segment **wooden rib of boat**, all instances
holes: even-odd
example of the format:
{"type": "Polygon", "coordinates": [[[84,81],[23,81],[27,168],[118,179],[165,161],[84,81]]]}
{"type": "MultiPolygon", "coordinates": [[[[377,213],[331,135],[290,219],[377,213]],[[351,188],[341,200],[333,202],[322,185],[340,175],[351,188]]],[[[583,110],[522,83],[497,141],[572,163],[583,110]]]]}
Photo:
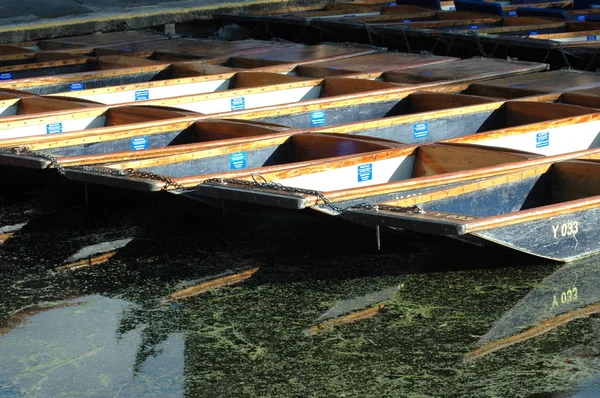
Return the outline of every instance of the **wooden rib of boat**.
{"type": "Polygon", "coordinates": [[[251,169],[267,170],[276,173],[295,175],[299,173],[343,167],[353,170],[359,164],[370,162],[382,169],[381,178],[385,174],[393,175],[397,169],[405,160],[410,147],[394,141],[369,137],[357,137],[345,135],[311,133],[282,136],[239,144],[227,145],[211,149],[126,162],[96,165],[91,168],[81,167],[64,168],[65,176],[69,179],[96,184],[108,185],[128,189],[146,191],[157,191],[167,189],[174,193],[183,193],[172,188],[190,188],[207,179],[217,176],[233,177],[245,174],[251,169]]]}
{"type": "Polygon", "coordinates": [[[466,354],[464,358],[465,362],[472,362],[487,355],[523,342],[553,330],[574,320],[583,318],[600,312],[600,293],[597,282],[600,275],[600,268],[596,257],[592,257],[566,264],[538,283],[536,287],[532,290],[510,309],[478,340],[476,349],[466,354]]]}
{"type": "MultiPolygon", "coordinates": [[[[441,111],[438,120],[422,121],[414,123],[399,122],[394,128],[373,127],[355,131],[363,135],[370,135],[406,142],[427,142],[443,140],[448,143],[494,148],[502,148],[514,151],[524,151],[531,156],[542,155],[551,156],[600,147],[600,113],[594,109],[554,103],[509,101],[504,103],[491,103],[477,106],[481,110],[463,118],[456,116],[456,129],[452,130],[451,118],[444,118],[441,111]],[[446,133],[458,137],[450,140],[442,138],[446,133]],[[436,137],[429,136],[430,126],[435,128],[436,137]]],[[[425,189],[426,183],[412,182],[412,178],[455,171],[463,167],[469,169],[484,166],[462,154],[456,147],[423,146],[423,154],[416,157],[412,173],[400,174],[377,187],[362,187],[355,181],[328,180],[323,177],[317,178],[309,174],[298,177],[285,179],[278,176],[257,171],[267,182],[293,188],[301,188],[320,192],[339,208],[346,208],[359,202],[370,204],[416,193],[412,188],[425,189]],[[443,162],[454,162],[456,168],[448,168],[443,162]]],[[[312,194],[281,191],[276,187],[229,184],[202,184],[197,189],[202,195],[281,207],[300,209],[317,205],[320,198],[312,194]]],[[[250,182],[253,178],[250,173],[243,178],[250,182]]],[[[324,176],[336,170],[328,170],[320,173],[324,176]]],[[[332,211],[328,206],[323,206],[324,211],[332,211]]],[[[433,179],[434,184],[439,184],[440,179],[433,179]]],[[[371,169],[374,178],[377,170],[371,169]]],[[[463,173],[461,178],[466,178],[467,173],[463,173]]],[[[339,126],[340,130],[349,126],[339,126]]]]}
{"type": "Polygon", "coordinates": [[[600,175],[600,162],[572,160],[548,164],[544,167],[533,167],[454,188],[444,188],[408,199],[384,202],[380,205],[402,206],[407,202],[418,203],[422,213],[405,213],[384,210],[350,210],[343,216],[362,224],[381,225],[394,229],[399,228],[418,232],[455,237],[462,240],[491,243],[552,260],[567,262],[599,253],[598,228],[594,218],[600,211],[600,197],[596,182],[600,175]]]}
{"type": "Polygon", "coordinates": [[[95,104],[73,101],[35,97],[18,100],[10,100],[10,106],[6,112],[7,116],[0,118],[0,138],[4,139],[25,137],[86,130],[109,126],[127,125],[131,124],[183,117],[191,115],[193,113],[180,110],[127,106],[111,108],[102,107],[95,104]],[[22,113],[9,116],[15,110],[22,113]]]}
{"type": "MultiPolygon", "coordinates": [[[[132,159],[161,156],[179,152],[205,149],[220,145],[246,142],[251,140],[272,138],[273,134],[289,131],[289,127],[254,121],[249,122],[237,121],[219,122],[201,117],[197,123],[186,118],[177,120],[166,120],[136,125],[116,126],[96,129],[92,132],[85,131],[50,135],[0,139],[0,147],[12,148],[24,146],[33,151],[57,157],[60,164],[71,165],[117,162],[122,158],[132,159]]],[[[462,130],[457,128],[445,135],[444,130],[452,124],[461,124],[454,119],[471,117],[484,119],[495,109],[501,107],[502,103],[490,99],[467,95],[424,93],[406,94],[384,113],[376,114],[387,119],[369,122],[344,124],[328,128],[318,128],[319,132],[371,135],[416,143],[459,136],[462,130]],[[419,134],[414,137],[401,134],[402,129],[409,129],[420,123],[429,123],[431,127],[426,134],[419,134]]],[[[47,158],[34,157],[20,150],[20,153],[0,153],[0,163],[18,165],[22,167],[43,168],[51,165],[47,158]]],[[[339,112],[350,123],[353,119],[348,112],[339,112]]],[[[312,130],[295,130],[298,133],[312,130]]]]}

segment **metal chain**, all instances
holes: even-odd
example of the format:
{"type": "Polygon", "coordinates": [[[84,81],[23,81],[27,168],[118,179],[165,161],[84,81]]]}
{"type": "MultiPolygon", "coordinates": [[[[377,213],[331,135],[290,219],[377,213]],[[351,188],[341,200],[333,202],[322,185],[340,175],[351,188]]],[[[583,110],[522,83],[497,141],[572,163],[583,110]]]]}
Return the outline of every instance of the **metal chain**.
{"type": "Polygon", "coordinates": [[[11,148],[6,147],[0,148],[0,152],[7,153],[15,154],[16,155],[25,154],[30,156],[35,157],[41,158],[49,161],[57,170],[61,175],[65,175],[64,168],[59,163],[56,157],[48,154],[37,151],[32,150],[25,146],[19,146],[15,147],[9,147],[11,148]]]}
{"type": "Polygon", "coordinates": [[[141,171],[132,168],[122,169],[103,168],[86,166],[76,166],[69,169],[71,169],[102,174],[136,178],[157,180],[162,181],[166,184],[160,189],[166,191],[171,186],[175,189],[180,190],[184,190],[185,188],[170,177],[151,172],[141,171]]]}
{"type": "Polygon", "coordinates": [[[252,174],[252,181],[236,179],[212,178],[205,180],[203,184],[218,184],[227,185],[229,184],[257,188],[268,189],[293,193],[312,195],[318,198],[316,205],[320,201],[326,206],[338,213],[341,214],[349,210],[358,209],[379,211],[383,210],[396,212],[425,214],[425,211],[420,203],[414,206],[404,207],[389,205],[376,205],[363,203],[342,208],[332,203],[321,191],[287,186],[280,183],[272,182],[267,181],[264,177],[258,174],[252,174]]]}

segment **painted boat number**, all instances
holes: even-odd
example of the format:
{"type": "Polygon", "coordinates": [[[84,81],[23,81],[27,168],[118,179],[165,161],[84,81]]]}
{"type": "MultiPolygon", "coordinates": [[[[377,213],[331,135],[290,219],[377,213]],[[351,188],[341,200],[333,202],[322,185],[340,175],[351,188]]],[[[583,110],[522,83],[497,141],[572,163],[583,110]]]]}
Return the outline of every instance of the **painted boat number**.
{"type": "Polygon", "coordinates": [[[558,300],[557,295],[553,296],[552,308],[557,307],[562,304],[562,305],[570,303],[570,302],[578,300],[578,288],[574,286],[573,288],[563,292],[560,295],[560,301],[558,300]]]}
{"type": "Polygon", "coordinates": [[[578,221],[568,221],[570,222],[560,224],[552,225],[552,230],[554,238],[558,239],[559,237],[574,236],[578,233],[578,228],[579,224],[578,221]]]}

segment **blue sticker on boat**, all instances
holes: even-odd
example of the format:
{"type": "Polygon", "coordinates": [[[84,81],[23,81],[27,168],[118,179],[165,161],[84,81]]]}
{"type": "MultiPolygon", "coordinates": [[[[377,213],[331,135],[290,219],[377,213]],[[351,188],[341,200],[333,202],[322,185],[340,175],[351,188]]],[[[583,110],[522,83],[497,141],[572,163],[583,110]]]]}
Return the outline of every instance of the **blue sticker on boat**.
{"type": "Polygon", "coordinates": [[[0,73],[0,80],[11,80],[12,78],[12,73],[0,73]]]}
{"type": "Polygon", "coordinates": [[[138,90],[134,92],[135,100],[136,101],[140,101],[149,100],[149,90],[138,90]]]}
{"type": "Polygon", "coordinates": [[[433,76],[433,73],[431,72],[419,72],[420,75],[427,76],[433,76]]]}
{"type": "Polygon", "coordinates": [[[46,126],[46,130],[47,134],[55,133],[59,133],[62,132],[62,123],[60,122],[56,123],[48,124],[46,126]]]}
{"type": "Polygon", "coordinates": [[[541,132],[536,134],[536,148],[539,148],[549,146],[549,132],[541,132]]]}
{"type": "Polygon", "coordinates": [[[316,126],[325,125],[326,123],[326,112],[324,111],[315,111],[311,112],[311,126],[316,126]]]}
{"type": "Polygon", "coordinates": [[[231,111],[244,110],[245,108],[245,98],[243,97],[240,97],[236,98],[232,98],[231,101],[231,111]]]}
{"type": "Polygon", "coordinates": [[[241,153],[236,153],[230,154],[230,169],[232,170],[245,169],[246,167],[246,153],[244,152],[239,152],[241,153]]]}
{"type": "Polygon", "coordinates": [[[397,3],[396,2],[392,2],[388,5],[391,6],[397,6],[397,3]]]}
{"type": "Polygon", "coordinates": [[[523,85],[511,85],[510,88],[514,88],[519,89],[526,87],[523,85]]]}
{"type": "Polygon", "coordinates": [[[148,149],[148,139],[147,135],[142,137],[135,137],[131,139],[131,150],[137,151],[138,150],[143,150],[148,149]]]}
{"type": "Polygon", "coordinates": [[[589,35],[591,36],[587,36],[587,41],[593,41],[597,40],[597,36],[595,35],[589,35]]]}
{"type": "Polygon", "coordinates": [[[429,123],[426,122],[422,123],[414,124],[414,137],[415,139],[419,138],[423,138],[428,136],[428,124],[429,123]]]}
{"type": "Polygon", "coordinates": [[[403,20],[403,22],[407,23],[412,22],[410,19],[406,19],[408,20],[403,20]]]}
{"type": "Polygon", "coordinates": [[[471,24],[470,29],[478,29],[478,25],[472,25],[471,24]]]}
{"type": "Polygon", "coordinates": [[[456,7],[454,6],[449,6],[448,9],[450,11],[455,11],[456,9],[456,7]]]}
{"type": "Polygon", "coordinates": [[[74,83],[71,83],[70,86],[70,91],[79,91],[84,89],[84,83],[82,82],[78,82],[74,83]]]}
{"type": "Polygon", "coordinates": [[[370,180],[372,180],[372,165],[371,163],[369,164],[359,165],[358,168],[358,182],[362,182],[370,180]]]}
{"type": "Polygon", "coordinates": [[[540,34],[536,31],[532,31],[531,33],[530,31],[530,35],[536,35],[540,34]]]}
{"type": "Polygon", "coordinates": [[[583,21],[585,20],[585,16],[583,15],[579,15],[578,17],[577,15],[577,20],[579,21],[583,21]]]}
{"type": "Polygon", "coordinates": [[[508,15],[511,16],[517,16],[517,12],[515,11],[509,11],[508,15]]]}

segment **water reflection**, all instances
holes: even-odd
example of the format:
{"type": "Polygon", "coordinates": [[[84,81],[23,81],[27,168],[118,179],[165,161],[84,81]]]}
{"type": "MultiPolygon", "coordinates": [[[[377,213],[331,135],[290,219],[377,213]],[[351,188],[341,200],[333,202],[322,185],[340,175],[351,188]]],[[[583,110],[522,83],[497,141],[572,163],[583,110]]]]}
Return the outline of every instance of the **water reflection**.
{"type": "Polygon", "coordinates": [[[600,326],[594,310],[600,295],[600,260],[595,258],[568,265],[546,263],[499,249],[457,246],[454,242],[419,236],[403,236],[400,246],[397,235],[382,235],[382,252],[375,251],[374,232],[331,220],[274,218],[214,214],[195,205],[188,208],[176,204],[140,206],[139,213],[118,212],[111,220],[83,226],[63,218],[67,210],[34,218],[0,248],[0,362],[0,396],[209,396],[228,397],[333,396],[412,396],[459,397],[568,396],[597,391],[600,350],[600,326]],[[55,267],[81,248],[110,242],[109,253],[126,237],[114,255],[96,266],[55,273],[55,267]],[[548,325],[541,333],[524,334],[541,325],[548,325]]]}
{"type": "Polygon", "coordinates": [[[184,352],[184,334],[172,334],[158,345],[153,356],[147,358],[140,367],[136,370],[136,349],[142,343],[143,326],[117,334],[121,313],[136,306],[128,301],[98,296],[85,296],[54,305],[51,309],[28,316],[23,322],[0,338],[0,381],[3,396],[171,396],[183,396],[184,386],[183,358],[184,352]]]}

